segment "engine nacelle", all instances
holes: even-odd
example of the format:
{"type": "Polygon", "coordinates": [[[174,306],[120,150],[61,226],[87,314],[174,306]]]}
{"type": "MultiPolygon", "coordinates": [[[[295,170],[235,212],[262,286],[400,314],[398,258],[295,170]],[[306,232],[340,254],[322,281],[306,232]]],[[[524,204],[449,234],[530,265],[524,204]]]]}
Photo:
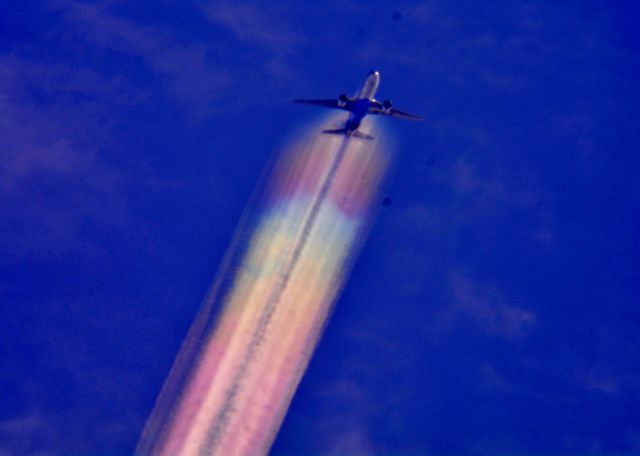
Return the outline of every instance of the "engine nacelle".
{"type": "Polygon", "coordinates": [[[391,112],[392,106],[392,102],[389,100],[385,100],[382,105],[383,105],[383,111],[385,114],[389,114],[391,112]]]}
{"type": "Polygon", "coordinates": [[[349,99],[346,94],[341,94],[338,99],[338,106],[342,108],[346,106],[349,99]]]}

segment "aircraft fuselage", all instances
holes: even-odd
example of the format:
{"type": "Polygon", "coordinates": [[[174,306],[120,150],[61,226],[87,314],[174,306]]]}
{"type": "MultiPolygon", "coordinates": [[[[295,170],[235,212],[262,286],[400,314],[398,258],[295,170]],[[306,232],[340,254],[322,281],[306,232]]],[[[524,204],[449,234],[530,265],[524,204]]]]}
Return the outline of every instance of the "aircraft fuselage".
{"type": "Polygon", "coordinates": [[[356,95],[355,100],[353,104],[353,108],[345,127],[349,132],[353,132],[359,127],[362,120],[368,113],[371,105],[380,83],[380,75],[378,71],[371,71],[360,89],[356,95]]]}

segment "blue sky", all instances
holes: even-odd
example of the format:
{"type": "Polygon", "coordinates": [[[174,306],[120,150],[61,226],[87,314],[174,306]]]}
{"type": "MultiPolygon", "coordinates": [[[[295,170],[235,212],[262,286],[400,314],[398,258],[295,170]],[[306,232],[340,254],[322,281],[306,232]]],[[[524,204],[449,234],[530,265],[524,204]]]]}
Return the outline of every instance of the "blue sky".
{"type": "Polygon", "coordinates": [[[290,103],[293,98],[330,97],[352,92],[372,68],[382,71],[380,94],[401,108],[426,116],[422,124],[388,121],[398,144],[392,179],[386,190],[393,202],[381,210],[273,448],[273,454],[558,455],[630,455],[640,453],[640,238],[640,31],[640,6],[632,1],[395,2],[361,1],[293,2],[79,2],[57,0],[7,3],[0,19],[0,454],[130,454],[173,359],[228,245],[234,228],[263,169],[292,133],[324,113],[290,103]]]}

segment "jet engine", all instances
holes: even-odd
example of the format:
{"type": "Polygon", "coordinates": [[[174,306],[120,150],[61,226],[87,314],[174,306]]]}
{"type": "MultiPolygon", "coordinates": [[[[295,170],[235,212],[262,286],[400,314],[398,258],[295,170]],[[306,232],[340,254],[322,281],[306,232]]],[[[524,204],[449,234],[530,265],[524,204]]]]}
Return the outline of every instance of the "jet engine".
{"type": "Polygon", "coordinates": [[[338,106],[342,108],[345,107],[349,99],[346,94],[341,94],[338,99],[338,106]]]}
{"type": "Polygon", "coordinates": [[[385,100],[383,103],[383,111],[385,114],[389,114],[391,111],[392,106],[392,102],[389,100],[385,100]]]}

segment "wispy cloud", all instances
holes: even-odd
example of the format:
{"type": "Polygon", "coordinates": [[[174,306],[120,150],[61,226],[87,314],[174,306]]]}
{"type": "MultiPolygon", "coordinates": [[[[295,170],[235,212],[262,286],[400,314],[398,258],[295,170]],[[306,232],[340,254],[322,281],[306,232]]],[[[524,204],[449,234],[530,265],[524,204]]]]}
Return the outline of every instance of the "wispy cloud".
{"type": "Polygon", "coordinates": [[[66,0],[58,0],[53,4],[55,9],[62,11],[66,22],[80,32],[88,39],[101,46],[115,50],[124,54],[142,58],[156,74],[160,75],[167,82],[168,86],[178,98],[201,107],[217,99],[220,90],[228,86],[231,82],[229,75],[213,62],[210,54],[215,51],[211,43],[188,43],[179,41],[170,30],[160,26],[142,25],[131,20],[113,14],[104,3],[73,2],[66,0]]]}
{"type": "Polygon", "coordinates": [[[505,214],[525,213],[528,219],[527,225],[522,227],[518,235],[546,247],[551,247],[555,238],[555,223],[554,216],[550,208],[550,201],[552,197],[539,182],[535,171],[514,160],[492,156],[490,139],[478,138],[478,134],[472,132],[470,140],[478,150],[488,150],[481,160],[467,154],[461,154],[452,162],[448,170],[439,177],[451,191],[456,211],[448,219],[454,220],[458,227],[484,227],[495,230],[496,225],[505,214]]]}
{"type": "Polygon", "coordinates": [[[351,455],[355,456],[360,455],[369,455],[375,452],[370,438],[368,429],[361,424],[353,423],[346,423],[342,422],[340,426],[335,431],[328,440],[327,445],[329,447],[327,451],[323,453],[325,456],[351,455]]]}
{"type": "Polygon", "coordinates": [[[37,440],[54,437],[51,434],[51,428],[39,413],[28,413],[21,416],[2,421],[0,421],[0,456],[8,456],[18,454],[37,454],[42,455],[53,454],[49,452],[36,452],[37,440]]]}
{"type": "Polygon", "coordinates": [[[481,330],[490,335],[495,335],[508,338],[521,338],[525,336],[530,328],[537,322],[536,315],[531,311],[508,304],[503,294],[497,287],[479,283],[460,273],[451,273],[450,280],[450,286],[452,301],[449,311],[453,319],[462,317],[476,324],[481,330]]]}
{"type": "Polygon", "coordinates": [[[231,31],[239,41],[266,48],[274,53],[291,52],[302,42],[301,36],[292,30],[285,19],[276,23],[274,19],[265,14],[252,4],[240,4],[236,2],[212,2],[202,7],[209,19],[213,22],[231,31]]]}
{"type": "Polygon", "coordinates": [[[116,80],[107,80],[88,70],[76,70],[61,64],[48,66],[18,57],[2,56],[0,60],[0,110],[3,114],[0,125],[0,206],[5,214],[1,223],[6,234],[0,239],[3,251],[19,255],[43,255],[81,245],[79,234],[84,223],[109,218],[113,224],[122,213],[119,198],[122,183],[121,174],[100,159],[95,142],[97,138],[105,139],[105,129],[97,127],[98,123],[94,117],[101,113],[96,106],[119,91],[120,83],[116,80]]]}
{"type": "Polygon", "coordinates": [[[576,382],[588,391],[595,391],[609,395],[619,392],[620,386],[620,379],[613,375],[611,371],[602,367],[604,366],[596,365],[582,369],[578,369],[575,374],[576,382]]]}
{"type": "Polygon", "coordinates": [[[260,81],[266,74],[275,85],[292,84],[298,79],[296,69],[291,64],[291,58],[307,43],[304,35],[294,27],[297,11],[294,4],[281,4],[275,7],[267,8],[259,8],[254,3],[216,2],[204,4],[202,9],[211,23],[230,32],[237,41],[248,48],[245,57],[250,59],[250,63],[257,71],[253,74],[244,74],[243,78],[247,81],[266,89],[260,81]]]}
{"type": "MultiPolygon", "coordinates": [[[[636,391],[640,386],[640,376],[638,370],[640,363],[640,354],[633,343],[629,344],[629,339],[622,334],[603,328],[593,328],[589,333],[585,345],[590,346],[591,351],[588,357],[583,353],[569,355],[581,360],[570,364],[574,368],[566,374],[571,380],[588,392],[594,392],[607,395],[623,394],[629,391],[636,391]]],[[[581,346],[580,351],[585,350],[581,346]]]]}
{"type": "MultiPolygon", "coordinates": [[[[135,416],[127,410],[122,411],[117,419],[102,420],[96,416],[85,416],[86,408],[83,414],[78,414],[76,409],[69,407],[68,409],[46,410],[33,409],[8,419],[0,420],[0,456],[33,455],[43,456],[65,454],[114,454],[113,451],[100,452],[100,448],[118,448],[122,450],[122,442],[131,441],[135,438],[135,431],[140,425],[140,418],[135,416]],[[85,437],[87,433],[92,433],[94,441],[91,445],[85,437]],[[100,422],[99,426],[89,428],[89,422],[100,422]]],[[[102,417],[103,412],[95,412],[102,417]]],[[[115,454],[124,454],[116,450],[115,454]]]]}
{"type": "Polygon", "coordinates": [[[349,403],[348,411],[338,416],[332,414],[328,415],[318,423],[318,430],[327,437],[322,441],[322,455],[362,455],[374,453],[375,447],[366,418],[372,412],[371,399],[363,392],[362,387],[352,380],[337,380],[328,384],[322,392],[322,399],[328,403],[349,403]]]}
{"type": "Polygon", "coordinates": [[[486,392],[505,393],[514,391],[514,388],[494,366],[488,363],[484,363],[479,368],[479,374],[481,381],[479,388],[483,391],[486,392]]]}
{"type": "Polygon", "coordinates": [[[482,81],[486,87],[511,92],[532,88],[535,82],[541,76],[568,78],[584,77],[567,72],[555,74],[558,67],[564,68],[568,62],[577,61],[596,49],[611,53],[609,42],[597,33],[598,27],[593,27],[595,20],[606,21],[612,18],[591,18],[589,22],[578,14],[560,23],[554,19],[564,7],[556,3],[540,2],[514,2],[506,5],[502,17],[505,21],[501,27],[487,27],[487,16],[493,14],[489,8],[479,8],[463,12],[453,3],[437,0],[425,2],[415,2],[398,8],[402,13],[402,23],[393,24],[403,40],[389,40],[387,35],[375,36],[364,45],[362,51],[355,57],[363,60],[378,59],[407,67],[413,72],[427,71],[439,79],[460,86],[465,86],[473,79],[482,81]],[[548,40],[549,33],[564,33],[573,39],[548,40]],[[413,38],[412,46],[405,46],[405,40],[413,38]],[[457,59],[449,59],[449,55],[455,55],[457,59]]]}
{"type": "Polygon", "coordinates": [[[181,103],[197,116],[224,111],[217,106],[223,105],[226,113],[263,103],[264,95],[270,91],[281,93],[286,84],[295,84],[297,71],[290,61],[305,41],[292,25],[291,16],[286,7],[260,8],[254,5],[223,2],[206,3],[197,8],[212,25],[206,38],[186,37],[165,24],[143,24],[116,12],[106,2],[75,2],[68,0],[54,0],[52,8],[61,12],[65,25],[73,36],[79,35],[81,39],[101,50],[105,49],[139,58],[168,91],[176,102],[181,103]],[[236,50],[238,44],[243,48],[241,54],[236,50]],[[271,80],[269,84],[264,83],[265,76],[271,80]],[[231,33],[231,37],[225,37],[223,33],[231,33]],[[229,46],[230,39],[237,41],[229,46]]]}

